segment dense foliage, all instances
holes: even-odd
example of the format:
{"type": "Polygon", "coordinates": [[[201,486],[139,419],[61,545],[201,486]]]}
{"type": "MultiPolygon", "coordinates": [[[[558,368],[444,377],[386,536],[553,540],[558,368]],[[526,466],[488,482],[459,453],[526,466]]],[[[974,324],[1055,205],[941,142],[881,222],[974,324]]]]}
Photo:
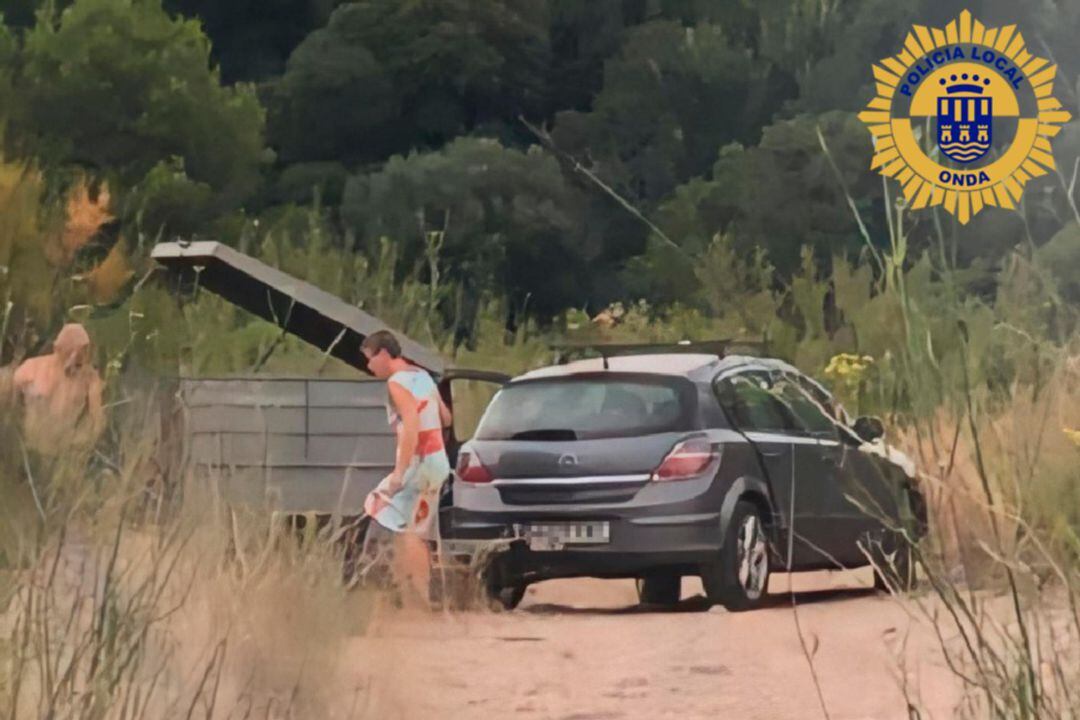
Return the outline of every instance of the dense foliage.
{"type": "MultiPolygon", "coordinates": [[[[331,238],[330,250],[378,264],[387,240],[396,246],[390,276],[435,284],[431,321],[461,341],[472,340],[478,307],[505,298],[503,324],[511,331],[525,319],[546,325],[574,307],[593,315],[612,303],[645,300],[655,317],[679,306],[706,313],[716,311],[716,291],[700,278],[715,238],[723,236],[740,258],[763,252],[769,291],[787,292],[809,249],[817,278],[828,277],[834,260],[865,261],[888,248],[897,210],[895,189],[867,171],[870,139],[853,114],[871,94],[870,62],[894,51],[913,19],[941,24],[966,7],[989,23],[1019,23],[1034,48],[1051,50],[1060,66],[1056,93],[1075,110],[1080,12],[1071,3],[889,1],[509,0],[285,0],[219,3],[191,0],[20,0],[10,3],[0,30],[0,106],[6,161],[40,170],[47,204],[81,183],[109,188],[111,222],[78,253],[75,269],[91,267],[111,252],[137,268],[155,238],[209,236],[246,247],[275,232],[301,243],[311,215],[331,238]]],[[[1054,143],[1062,172],[1034,182],[1019,213],[985,212],[964,228],[939,212],[905,216],[904,261],[910,268],[928,251],[961,279],[963,292],[990,299],[1013,252],[1043,264],[1062,281],[1064,297],[1074,297],[1077,265],[1073,161],[1080,156],[1080,125],[1073,124],[1054,143]]]]}

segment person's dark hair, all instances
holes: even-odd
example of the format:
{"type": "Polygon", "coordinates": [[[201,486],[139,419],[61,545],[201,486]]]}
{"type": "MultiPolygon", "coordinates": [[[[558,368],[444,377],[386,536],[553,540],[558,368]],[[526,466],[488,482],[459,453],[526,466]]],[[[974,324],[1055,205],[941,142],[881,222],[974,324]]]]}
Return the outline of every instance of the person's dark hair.
{"type": "Polygon", "coordinates": [[[400,344],[393,334],[387,330],[380,330],[369,335],[361,342],[361,350],[376,354],[382,350],[386,350],[392,359],[401,357],[402,352],[400,344]]]}

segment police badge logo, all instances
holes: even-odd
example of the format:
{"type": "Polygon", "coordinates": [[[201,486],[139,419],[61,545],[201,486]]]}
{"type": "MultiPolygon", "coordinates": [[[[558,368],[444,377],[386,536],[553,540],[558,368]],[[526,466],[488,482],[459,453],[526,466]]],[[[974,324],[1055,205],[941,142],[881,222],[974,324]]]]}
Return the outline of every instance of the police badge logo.
{"type": "Polygon", "coordinates": [[[966,10],[943,29],[915,26],[905,39],[902,52],[873,66],[877,93],[859,117],[869,128],[875,144],[871,168],[898,181],[912,210],[941,205],[965,224],[986,206],[1014,209],[1028,181],[1055,168],[1050,141],[1072,117],[1052,95],[1056,66],[1028,52],[1016,25],[988,29],[966,10]]]}

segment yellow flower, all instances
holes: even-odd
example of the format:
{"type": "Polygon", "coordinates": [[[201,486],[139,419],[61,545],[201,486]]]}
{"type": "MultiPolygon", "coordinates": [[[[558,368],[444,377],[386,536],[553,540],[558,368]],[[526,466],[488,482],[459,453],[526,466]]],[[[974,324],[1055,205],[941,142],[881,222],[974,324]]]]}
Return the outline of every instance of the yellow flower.
{"type": "Polygon", "coordinates": [[[824,370],[825,375],[840,381],[852,387],[858,386],[865,377],[867,369],[874,363],[873,357],[866,355],[861,356],[847,353],[841,353],[832,357],[824,370]]]}
{"type": "Polygon", "coordinates": [[[1062,430],[1063,432],[1074,445],[1080,447],[1080,429],[1072,429],[1063,427],[1062,430]]]}

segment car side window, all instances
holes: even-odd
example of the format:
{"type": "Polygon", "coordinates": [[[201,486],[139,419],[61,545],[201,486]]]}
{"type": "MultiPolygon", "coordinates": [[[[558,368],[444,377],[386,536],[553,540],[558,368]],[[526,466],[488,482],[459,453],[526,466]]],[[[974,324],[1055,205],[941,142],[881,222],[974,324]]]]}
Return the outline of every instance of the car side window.
{"type": "Polygon", "coordinates": [[[817,399],[810,396],[794,378],[785,374],[777,377],[773,387],[774,394],[793,417],[799,431],[818,436],[836,437],[838,432],[835,422],[828,413],[828,409],[817,399]]]}
{"type": "Polygon", "coordinates": [[[731,420],[742,431],[764,431],[775,432],[792,430],[792,424],[781,405],[773,395],[768,375],[760,372],[745,372],[716,381],[715,388],[718,399],[731,420]]]}
{"type": "Polygon", "coordinates": [[[821,406],[829,417],[833,418],[838,424],[846,424],[848,420],[846,413],[831,395],[818,385],[802,375],[791,375],[792,379],[797,383],[799,387],[821,406]]]}

